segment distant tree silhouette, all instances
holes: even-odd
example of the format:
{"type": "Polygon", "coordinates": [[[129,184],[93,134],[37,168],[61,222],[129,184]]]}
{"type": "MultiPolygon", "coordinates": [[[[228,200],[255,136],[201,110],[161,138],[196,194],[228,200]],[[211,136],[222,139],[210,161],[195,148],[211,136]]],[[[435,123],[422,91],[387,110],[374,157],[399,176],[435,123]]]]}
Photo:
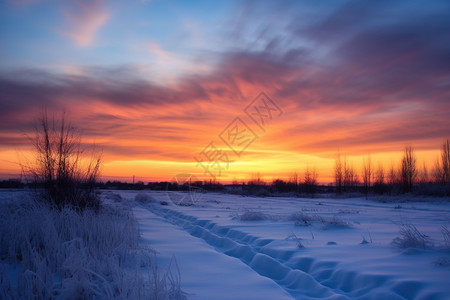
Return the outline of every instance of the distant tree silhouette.
{"type": "Polygon", "coordinates": [[[370,154],[367,158],[367,160],[364,159],[363,164],[363,178],[364,192],[367,198],[367,196],[371,187],[371,180],[373,175],[372,164],[370,154]]]}
{"type": "Polygon", "coordinates": [[[450,191],[450,142],[448,138],[442,145],[440,158],[436,159],[433,171],[434,182],[438,182],[444,186],[444,193],[449,195],[450,191]]]}
{"type": "Polygon", "coordinates": [[[442,182],[450,186],[450,142],[448,138],[443,144],[442,146],[441,153],[441,158],[442,176],[442,182]]]}
{"type": "Polygon", "coordinates": [[[406,192],[412,192],[415,181],[417,177],[417,172],[416,161],[417,161],[414,149],[410,146],[406,146],[404,151],[401,164],[401,176],[403,191],[406,192]]]}
{"type": "Polygon", "coordinates": [[[343,181],[344,173],[341,158],[340,153],[338,153],[335,159],[334,175],[335,181],[336,191],[338,194],[342,193],[343,181]]]}
{"type": "Polygon", "coordinates": [[[424,160],[423,165],[421,171],[419,173],[419,182],[422,184],[426,184],[430,182],[428,168],[424,160]]]}
{"type": "Polygon", "coordinates": [[[386,189],[385,178],[385,172],[382,164],[380,162],[375,172],[375,178],[373,188],[375,193],[381,194],[385,193],[386,189]]]}
{"type": "Polygon", "coordinates": [[[399,181],[398,170],[391,162],[391,165],[387,174],[387,182],[388,188],[390,193],[395,193],[399,191],[397,189],[399,181]]]}
{"type": "Polygon", "coordinates": [[[314,195],[316,191],[318,178],[318,174],[315,168],[314,168],[311,170],[308,166],[305,171],[304,178],[304,182],[305,192],[312,195],[313,196],[314,195]]]}
{"type": "Polygon", "coordinates": [[[265,185],[265,183],[260,172],[256,172],[258,173],[253,173],[250,180],[248,181],[248,185],[261,186],[265,185]]]}
{"type": "Polygon", "coordinates": [[[299,185],[300,183],[299,175],[296,171],[292,173],[289,179],[289,184],[293,186],[295,192],[298,192],[299,185]]]}
{"type": "Polygon", "coordinates": [[[344,158],[344,167],[343,165],[344,173],[344,179],[343,181],[344,191],[348,191],[352,190],[357,186],[358,182],[357,173],[355,169],[352,164],[348,163],[346,158],[344,158]]]}

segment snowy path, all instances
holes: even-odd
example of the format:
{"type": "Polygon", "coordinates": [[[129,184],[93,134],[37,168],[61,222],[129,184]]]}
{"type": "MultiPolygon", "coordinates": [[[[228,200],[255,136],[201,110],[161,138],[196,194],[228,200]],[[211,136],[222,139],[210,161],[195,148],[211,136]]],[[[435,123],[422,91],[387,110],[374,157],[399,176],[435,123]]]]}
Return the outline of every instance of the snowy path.
{"type": "Polygon", "coordinates": [[[344,292],[324,286],[310,274],[298,269],[294,269],[287,264],[285,260],[289,258],[293,253],[282,251],[282,253],[275,251],[265,251],[263,247],[274,241],[269,239],[263,239],[226,227],[220,226],[213,222],[206,220],[199,220],[194,217],[185,215],[176,211],[155,206],[149,206],[152,212],[162,217],[170,223],[180,227],[193,236],[198,238],[213,246],[216,251],[220,254],[224,254],[238,259],[243,263],[247,265],[258,274],[267,278],[275,282],[287,292],[296,298],[302,297],[302,299],[313,298],[318,298],[322,299],[334,296],[333,299],[348,299],[348,297],[343,296],[344,292]],[[285,257],[277,257],[277,254],[281,254],[285,257]],[[339,294],[341,297],[336,298],[339,294]]]}
{"type": "Polygon", "coordinates": [[[213,250],[205,241],[194,237],[178,227],[168,223],[165,219],[159,217],[142,207],[135,207],[134,212],[140,228],[144,241],[148,242],[158,253],[157,258],[160,266],[168,266],[172,256],[176,257],[181,274],[182,286],[183,291],[187,293],[189,299],[293,299],[286,292],[272,281],[255,273],[251,268],[236,259],[213,250]]]}
{"type": "Polygon", "coordinates": [[[411,220],[435,240],[439,241],[440,227],[449,223],[449,203],[431,203],[403,204],[400,210],[397,204],[384,204],[358,199],[345,200],[274,198],[247,198],[218,194],[208,194],[197,206],[183,207],[173,205],[163,206],[158,203],[166,199],[164,193],[151,193],[152,202],[133,208],[145,240],[159,252],[158,256],[161,266],[167,266],[172,256],[176,256],[181,272],[183,289],[193,299],[407,299],[450,299],[450,288],[447,282],[450,268],[436,266],[434,262],[439,257],[448,260],[450,256],[446,253],[433,250],[419,250],[405,254],[392,248],[391,242],[398,234],[398,223],[405,220],[411,220]],[[250,210],[260,211],[272,216],[281,216],[300,210],[326,217],[340,216],[352,222],[352,228],[335,228],[323,229],[319,223],[308,227],[294,226],[292,221],[271,220],[263,221],[239,221],[231,218],[236,213],[250,210]],[[297,249],[295,241],[285,239],[292,232],[302,238],[307,248],[297,249]],[[373,244],[360,244],[363,235],[367,236],[370,227],[370,240],[375,239],[373,244]]]}

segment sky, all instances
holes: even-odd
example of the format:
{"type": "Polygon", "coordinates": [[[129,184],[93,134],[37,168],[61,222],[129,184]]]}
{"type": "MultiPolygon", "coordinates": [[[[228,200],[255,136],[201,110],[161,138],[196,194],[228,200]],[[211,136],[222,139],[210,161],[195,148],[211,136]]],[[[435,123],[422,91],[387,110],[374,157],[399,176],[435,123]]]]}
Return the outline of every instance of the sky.
{"type": "Polygon", "coordinates": [[[246,180],[258,172],[266,179],[287,178],[294,172],[303,173],[306,168],[317,169],[321,183],[331,181],[335,158],[338,153],[357,168],[369,155],[374,164],[397,165],[405,146],[413,146],[420,162],[432,166],[443,140],[450,137],[450,1],[184,1],[81,1],[9,0],[0,2],[0,178],[8,178],[20,173],[19,164],[31,149],[29,137],[43,108],[58,117],[63,112],[82,133],[84,144],[95,143],[103,152],[102,176],[128,181],[133,175],[142,180],[168,180],[184,173],[206,180],[213,178],[220,181],[246,180]]]}

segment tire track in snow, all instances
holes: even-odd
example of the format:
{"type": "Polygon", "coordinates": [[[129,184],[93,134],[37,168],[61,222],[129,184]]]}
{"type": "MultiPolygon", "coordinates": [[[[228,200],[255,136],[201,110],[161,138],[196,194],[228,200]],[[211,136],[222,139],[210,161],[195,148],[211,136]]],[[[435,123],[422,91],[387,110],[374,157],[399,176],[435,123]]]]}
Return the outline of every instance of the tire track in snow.
{"type": "MultiPolygon", "coordinates": [[[[411,286],[419,286],[420,282],[408,280],[396,279],[387,274],[367,274],[339,268],[338,262],[330,261],[319,261],[311,257],[293,257],[298,251],[287,251],[264,247],[275,240],[260,238],[229,227],[219,225],[211,220],[203,220],[193,216],[186,215],[181,212],[159,206],[159,204],[149,204],[145,208],[169,222],[184,229],[191,235],[203,240],[212,246],[218,252],[239,259],[259,274],[272,280],[294,297],[298,299],[391,299],[395,300],[423,298],[419,289],[411,293],[411,286]]],[[[436,299],[440,299],[438,295],[436,299]]]]}
{"type": "MultiPolygon", "coordinates": [[[[309,273],[297,268],[292,267],[286,262],[295,251],[288,252],[284,251],[278,251],[271,249],[267,249],[263,248],[273,240],[259,238],[231,228],[222,226],[208,220],[200,220],[196,217],[185,215],[180,212],[165,208],[150,205],[146,207],[153,213],[162,217],[170,223],[181,227],[193,236],[203,240],[212,246],[219,252],[238,259],[250,267],[259,274],[272,280],[284,289],[295,298],[308,299],[350,299],[345,292],[335,287],[330,287],[323,284],[309,273]]],[[[338,263],[328,262],[324,264],[331,268],[338,263]]],[[[309,266],[312,260],[306,258],[309,266]]]]}

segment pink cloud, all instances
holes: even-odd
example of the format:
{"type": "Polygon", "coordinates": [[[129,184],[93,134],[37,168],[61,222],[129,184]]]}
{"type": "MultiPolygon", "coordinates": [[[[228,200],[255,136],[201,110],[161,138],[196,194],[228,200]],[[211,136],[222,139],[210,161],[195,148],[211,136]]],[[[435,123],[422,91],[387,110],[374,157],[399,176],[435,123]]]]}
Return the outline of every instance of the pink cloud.
{"type": "Polygon", "coordinates": [[[94,40],[97,32],[100,27],[105,24],[109,16],[108,12],[105,9],[102,0],[87,1],[77,0],[74,5],[64,12],[70,27],[68,30],[63,30],[62,34],[73,39],[78,46],[83,47],[89,46],[94,40]]]}

